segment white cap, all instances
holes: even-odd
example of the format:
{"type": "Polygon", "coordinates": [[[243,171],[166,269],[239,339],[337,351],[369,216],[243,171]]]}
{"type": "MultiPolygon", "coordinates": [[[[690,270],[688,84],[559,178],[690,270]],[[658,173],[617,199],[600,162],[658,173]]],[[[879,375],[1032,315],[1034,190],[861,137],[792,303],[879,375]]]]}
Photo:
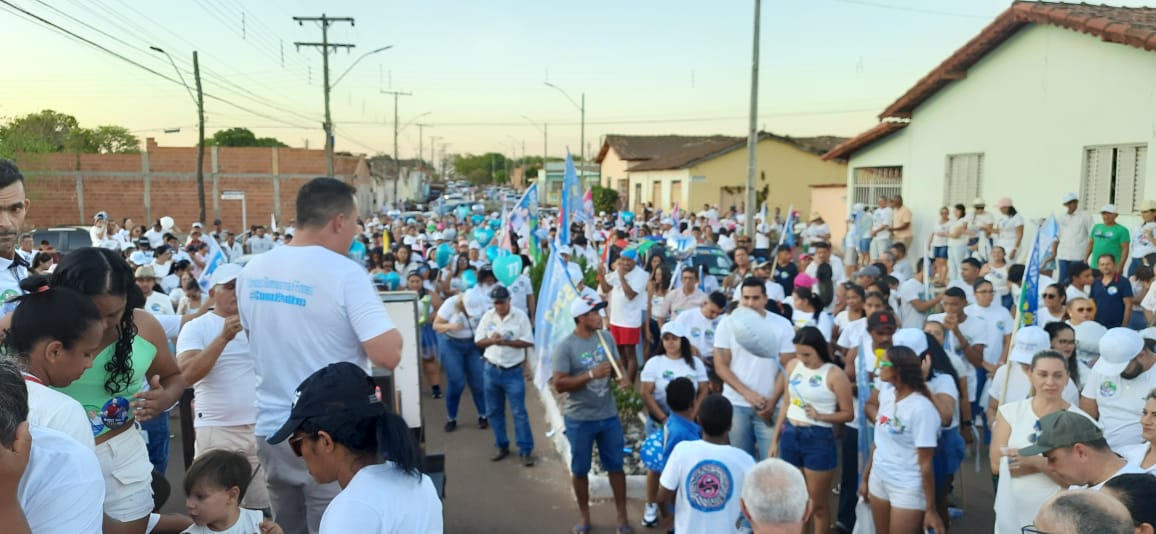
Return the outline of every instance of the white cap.
{"type": "Polygon", "coordinates": [[[230,263],[226,263],[218,266],[214,271],[210,278],[209,286],[212,287],[225,284],[236,279],[243,270],[241,265],[230,263]]]}
{"type": "Polygon", "coordinates": [[[201,222],[193,222],[191,226],[193,228],[202,228],[203,226],[201,222]]]}
{"type": "Polygon", "coordinates": [[[1146,340],[1152,340],[1156,341],[1156,327],[1149,327],[1139,331],[1141,337],[1146,340]]]}
{"type": "Polygon", "coordinates": [[[1107,330],[1100,342],[1100,357],[1091,370],[1102,376],[1108,377],[1118,375],[1124,370],[1132,359],[1141,353],[1144,348],[1144,341],[1140,334],[1128,328],[1118,327],[1107,330]]]}
{"type": "Polygon", "coordinates": [[[1050,337],[1046,331],[1041,327],[1037,326],[1026,326],[1021,328],[1016,332],[1009,356],[1009,360],[1023,364],[1030,364],[1036,353],[1051,349],[1050,337]]]}
{"type": "Polygon", "coordinates": [[[480,250],[481,248],[480,244],[476,241],[471,240],[468,245],[469,249],[474,250],[480,250]]]}
{"type": "Polygon", "coordinates": [[[1101,208],[1100,213],[1105,213],[1118,214],[1117,208],[1115,204],[1106,204],[1101,208]]]}
{"type": "Polygon", "coordinates": [[[926,335],[923,331],[915,328],[902,328],[894,332],[891,343],[895,346],[902,346],[911,349],[916,355],[921,356],[928,351],[926,335]]]}
{"type": "Polygon", "coordinates": [[[586,295],[580,295],[571,303],[570,310],[572,317],[579,317],[593,311],[599,310],[606,307],[606,303],[599,298],[586,295]]]}
{"type": "Polygon", "coordinates": [[[413,236],[408,236],[408,235],[403,238],[403,244],[408,245],[412,245],[416,243],[416,238],[413,236]]]}
{"type": "Polygon", "coordinates": [[[1078,201],[1079,198],[1077,193],[1073,192],[1068,192],[1070,193],[1065,194],[1062,198],[1061,204],[1066,204],[1071,202],[1078,201]]]}
{"type": "Polygon", "coordinates": [[[668,321],[663,326],[661,330],[661,334],[664,335],[669,333],[679,337],[686,338],[687,334],[681,324],[674,321],[668,321]]]}
{"type": "Polygon", "coordinates": [[[441,241],[445,240],[444,235],[440,232],[434,232],[432,235],[432,240],[435,241],[441,241]]]}
{"type": "Polygon", "coordinates": [[[1100,347],[1100,341],[1107,331],[1104,326],[1094,321],[1086,321],[1072,327],[1075,332],[1077,351],[1077,356],[1084,362],[1089,363],[1099,355],[1100,347]]]}
{"type": "Polygon", "coordinates": [[[559,254],[572,255],[573,251],[571,246],[567,245],[559,245],[556,250],[559,254]]]}

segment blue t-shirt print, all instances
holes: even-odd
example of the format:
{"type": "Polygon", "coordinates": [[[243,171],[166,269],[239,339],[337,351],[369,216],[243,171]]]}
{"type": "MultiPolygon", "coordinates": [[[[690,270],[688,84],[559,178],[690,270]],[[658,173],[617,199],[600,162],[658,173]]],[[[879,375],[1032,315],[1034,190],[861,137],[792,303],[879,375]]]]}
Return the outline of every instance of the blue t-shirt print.
{"type": "Polygon", "coordinates": [[[725,464],[716,460],[704,460],[695,465],[688,475],[686,483],[687,499],[692,508],[701,512],[716,512],[724,510],[734,491],[734,478],[725,464]]]}

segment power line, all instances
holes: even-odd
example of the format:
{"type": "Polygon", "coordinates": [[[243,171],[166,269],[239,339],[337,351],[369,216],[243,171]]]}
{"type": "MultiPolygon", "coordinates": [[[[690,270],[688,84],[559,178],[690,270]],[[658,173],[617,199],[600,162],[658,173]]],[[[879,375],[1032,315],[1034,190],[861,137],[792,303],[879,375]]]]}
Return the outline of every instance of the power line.
{"type": "MultiPolygon", "coordinates": [[[[586,125],[621,125],[706,122],[717,122],[739,120],[747,120],[749,116],[724,116],[716,117],[675,118],[665,119],[627,119],[596,121],[587,121],[586,125]]],[[[869,108],[804,112],[789,112],[765,114],[759,116],[760,119],[834,115],[877,111],[878,107],[869,108]]],[[[525,127],[530,125],[524,122],[431,122],[426,124],[431,127],[525,127]]],[[[577,126],[581,123],[571,120],[544,120],[540,122],[555,126],[577,126]]],[[[389,123],[372,121],[341,121],[345,124],[385,126],[389,123]]]]}

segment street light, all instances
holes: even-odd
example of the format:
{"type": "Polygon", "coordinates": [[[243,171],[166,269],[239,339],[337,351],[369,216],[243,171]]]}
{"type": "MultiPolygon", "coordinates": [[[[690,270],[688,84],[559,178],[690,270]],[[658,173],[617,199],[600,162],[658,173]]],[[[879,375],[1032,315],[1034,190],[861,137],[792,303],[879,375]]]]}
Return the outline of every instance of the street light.
{"type": "MultiPolygon", "coordinates": [[[[334,126],[331,116],[329,99],[329,95],[333,89],[358,63],[368,56],[391,49],[394,45],[390,45],[367,52],[358,57],[333,83],[329,83],[324,87],[325,93],[325,120],[324,127],[326,135],[326,150],[328,173],[330,177],[334,177],[334,140],[333,136],[334,126]]],[[[328,65],[326,62],[326,74],[328,74],[328,65]]]]}
{"type": "Polygon", "coordinates": [[[584,161],[585,139],[584,135],[585,129],[585,96],[584,91],[581,95],[581,103],[577,102],[564,90],[560,87],[550,82],[544,82],[546,86],[550,87],[560,92],[580,111],[581,117],[580,135],[581,139],[580,156],[580,168],[583,168],[578,174],[583,178],[579,181],[584,180],[584,161]]]}
{"type": "Polygon", "coordinates": [[[204,163],[205,128],[203,94],[199,66],[198,52],[193,50],[193,65],[196,88],[195,96],[185,80],[182,73],[171,56],[163,49],[156,46],[150,46],[151,50],[163,54],[170,62],[197,109],[198,113],[198,140],[196,170],[196,182],[198,195],[199,215],[199,220],[203,222],[206,218],[206,203],[204,187],[204,175],[203,171],[204,163]]]}
{"type": "Polygon", "coordinates": [[[393,45],[389,45],[365,53],[358,57],[337,79],[337,80],[330,85],[330,89],[334,88],[357,64],[368,56],[388,50],[394,47],[393,45]]]}
{"type": "Polygon", "coordinates": [[[521,117],[536,128],[543,133],[542,173],[537,177],[539,182],[543,182],[540,188],[544,188],[545,186],[544,182],[546,171],[546,164],[548,149],[548,124],[544,123],[540,125],[525,115],[521,115],[521,117]]]}

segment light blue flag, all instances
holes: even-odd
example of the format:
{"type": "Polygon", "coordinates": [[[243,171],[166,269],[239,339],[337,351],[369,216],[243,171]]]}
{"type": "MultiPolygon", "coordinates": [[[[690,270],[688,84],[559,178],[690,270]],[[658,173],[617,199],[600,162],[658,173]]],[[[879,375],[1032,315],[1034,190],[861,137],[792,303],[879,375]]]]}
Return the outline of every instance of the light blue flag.
{"type": "Polygon", "coordinates": [[[572,155],[568,151],[565,165],[565,171],[562,186],[559,215],[559,226],[556,236],[556,245],[569,245],[571,241],[570,228],[571,224],[579,219],[583,204],[583,190],[572,159],[572,155]]]}
{"type": "Polygon", "coordinates": [[[547,387],[553,372],[552,359],[552,350],[575,329],[575,324],[570,312],[570,306],[574,299],[578,297],[578,292],[575,286],[576,281],[570,281],[568,271],[559,254],[549,254],[545,271],[537,298],[538,303],[535,320],[537,326],[534,336],[534,342],[538,357],[538,365],[534,384],[541,389],[547,387]]]}
{"type": "Polygon", "coordinates": [[[873,392],[873,384],[869,373],[874,371],[874,369],[869,370],[866,362],[868,356],[873,356],[871,336],[865,333],[861,338],[861,344],[856,360],[856,383],[857,387],[856,408],[858,415],[860,429],[858,435],[857,445],[858,451],[858,470],[860,481],[870,452],[870,447],[873,442],[874,425],[868,420],[865,411],[866,402],[873,392]]]}
{"type": "Polygon", "coordinates": [[[209,247],[209,251],[204,259],[205,266],[197,283],[201,286],[203,292],[207,294],[210,288],[210,280],[212,275],[219,266],[228,262],[227,258],[217,242],[211,235],[206,233],[202,235],[202,239],[209,247]]]}

